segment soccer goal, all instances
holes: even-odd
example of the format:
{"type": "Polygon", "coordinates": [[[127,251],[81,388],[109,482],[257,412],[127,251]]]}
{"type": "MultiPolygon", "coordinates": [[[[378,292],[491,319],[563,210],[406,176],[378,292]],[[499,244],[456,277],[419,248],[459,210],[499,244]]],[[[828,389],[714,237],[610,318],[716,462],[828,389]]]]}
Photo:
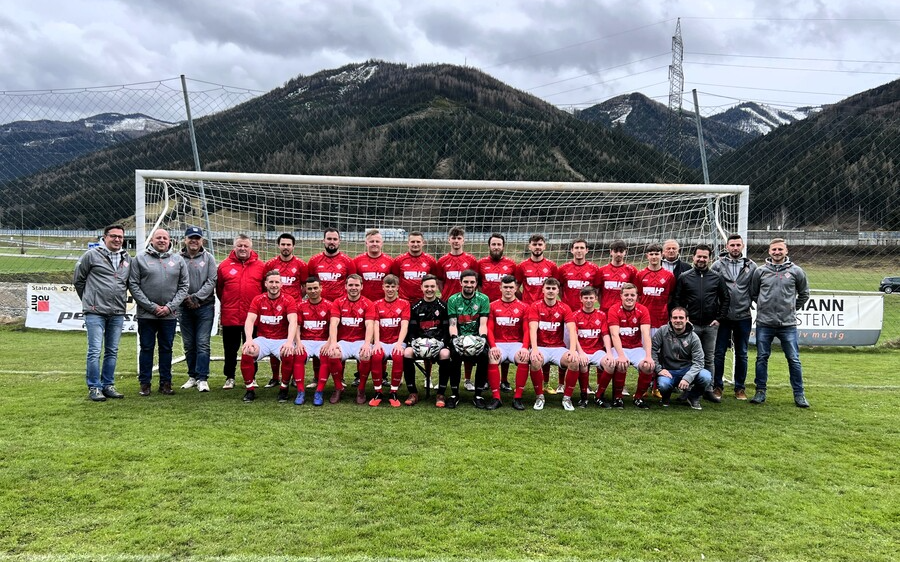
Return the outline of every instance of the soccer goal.
{"type": "Polygon", "coordinates": [[[548,242],[547,257],[559,262],[567,262],[570,241],[579,237],[588,240],[592,260],[605,260],[609,241],[622,238],[630,246],[629,261],[641,262],[645,245],[674,237],[685,248],[704,241],[719,249],[731,233],[747,234],[749,187],[733,185],[645,184],[565,182],[490,181],[290,175],[140,170],[136,172],[136,227],[138,240],[146,240],[155,228],[166,228],[177,241],[187,226],[202,226],[218,260],[226,256],[237,233],[250,236],[261,258],[270,258],[277,252],[276,239],[281,232],[291,232],[297,239],[295,253],[305,260],[322,250],[323,229],[333,227],[341,232],[341,249],[352,256],[364,251],[364,232],[379,227],[385,239],[385,252],[392,256],[406,251],[407,232],[420,231],[425,235],[427,253],[445,254],[448,229],[456,225],[466,229],[466,250],[477,255],[487,254],[487,240],[493,231],[506,236],[506,255],[517,260],[525,258],[528,238],[535,233],[543,234],[548,242]]]}

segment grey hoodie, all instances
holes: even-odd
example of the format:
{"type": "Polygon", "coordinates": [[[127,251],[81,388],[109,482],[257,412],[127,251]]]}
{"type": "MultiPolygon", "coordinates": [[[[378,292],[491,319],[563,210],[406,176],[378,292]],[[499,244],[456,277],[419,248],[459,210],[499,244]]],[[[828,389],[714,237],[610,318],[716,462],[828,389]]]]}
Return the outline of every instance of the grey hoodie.
{"type": "Polygon", "coordinates": [[[751,308],[750,287],[753,273],[758,267],[754,261],[744,257],[733,259],[727,254],[721,257],[712,265],[711,269],[720,275],[725,282],[730,291],[730,303],[726,318],[730,320],[741,320],[751,317],[750,306],[751,308]]]}
{"type": "Polygon", "coordinates": [[[159,253],[149,245],[145,251],[137,255],[132,262],[128,285],[137,306],[136,319],[177,319],[178,307],[188,293],[189,285],[187,266],[182,257],[169,251],[159,253]],[[170,313],[167,317],[157,317],[154,313],[156,305],[169,307],[170,313]]]}
{"type": "Polygon", "coordinates": [[[189,281],[188,297],[192,298],[200,305],[214,304],[215,300],[215,292],[217,276],[217,262],[210,252],[203,248],[201,252],[191,258],[186,249],[182,249],[180,255],[187,265],[189,281]]]}
{"type": "Polygon", "coordinates": [[[83,254],[76,264],[73,281],[77,294],[82,299],[83,312],[102,315],[124,315],[126,310],[126,298],[131,259],[130,255],[124,250],[118,252],[121,257],[118,269],[114,268],[110,257],[113,253],[102,245],[89,250],[83,254]]]}
{"type": "Polygon", "coordinates": [[[780,265],[772,263],[771,258],[766,258],[766,264],[754,271],[750,287],[751,299],[757,303],[757,313],[756,324],[765,326],[780,327],[797,325],[796,311],[802,308],[809,299],[809,290],[806,274],[800,267],[791,262],[789,257],[780,265]]]}
{"type": "Polygon", "coordinates": [[[651,350],[652,358],[655,363],[655,371],[657,376],[662,369],[673,370],[679,370],[689,368],[683,379],[692,384],[704,365],[704,355],[699,336],[694,332],[691,324],[687,323],[684,332],[677,334],[669,323],[661,327],[653,336],[651,350]]]}

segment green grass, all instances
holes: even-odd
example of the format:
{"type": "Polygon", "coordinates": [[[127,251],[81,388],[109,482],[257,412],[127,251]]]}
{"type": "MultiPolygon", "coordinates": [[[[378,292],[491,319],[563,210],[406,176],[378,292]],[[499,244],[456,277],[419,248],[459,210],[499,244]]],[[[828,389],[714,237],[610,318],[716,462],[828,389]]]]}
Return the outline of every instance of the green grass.
{"type": "MultiPolygon", "coordinates": [[[[697,412],[677,406],[669,409],[564,412],[554,396],[544,412],[516,412],[507,406],[496,412],[477,411],[468,404],[455,411],[441,411],[428,404],[395,410],[343,404],[318,408],[276,403],[274,390],[263,390],[251,406],[240,403],[241,391],[220,391],[222,375],[212,377],[213,392],[178,391],[175,397],[137,397],[133,335],[123,337],[118,385],[128,398],[101,404],[87,402],[83,379],[84,334],[41,332],[7,328],[0,330],[1,382],[0,408],[0,557],[171,559],[196,558],[374,560],[391,559],[592,560],[895,560],[900,510],[896,447],[900,439],[900,382],[894,376],[900,351],[838,349],[801,351],[812,410],[794,408],[782,356],[772,358],[770,400],[759,408],[730,399],[697,412]]],[[[183,364],[176,366],[176,383],[186,378],[183,364]]]]}

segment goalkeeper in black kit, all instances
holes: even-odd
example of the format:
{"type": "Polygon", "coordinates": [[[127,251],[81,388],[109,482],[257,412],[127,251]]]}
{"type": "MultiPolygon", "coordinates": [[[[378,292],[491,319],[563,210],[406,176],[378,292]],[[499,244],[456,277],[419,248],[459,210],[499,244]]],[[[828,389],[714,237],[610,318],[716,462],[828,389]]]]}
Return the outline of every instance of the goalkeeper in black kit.
{"type": "MultiPolygon", "coordinates": [[[[438,288],[437,278],[429,273],[423,277],[421,283],[423,298],[412,304],[410,311],[410,318],[407,335],[407,346],[404,352],[404,378],[410,395],[404,403],[408,406],[414,406],[418,401],[418,390],[416,384],[415,359],[437,360],[441,381],[449,376],[450,355],[449,317],[446,303],[437,298],[438,288]]],[[[437,407],[448,406],[442,392],[437,398],[437,407]]],[[[430,388],[430,381],[426,378],[426,386],[430,388]]]]}

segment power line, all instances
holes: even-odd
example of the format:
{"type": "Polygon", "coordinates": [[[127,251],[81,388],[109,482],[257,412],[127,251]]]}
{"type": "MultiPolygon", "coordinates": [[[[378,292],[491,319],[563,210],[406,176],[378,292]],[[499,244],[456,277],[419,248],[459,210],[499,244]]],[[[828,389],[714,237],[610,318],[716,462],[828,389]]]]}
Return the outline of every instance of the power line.
{"type": "Polygon", "coordinates": [[[580,90],[594,86],[607,84],[613,82],[619,81],[628,78],[639,75],[657,71],[661,69],[667,68],[667,66],[660,66],[636,73],[629,74],[624,76],[590,84],[567,90],[544,95],[542,97],[546,98],[555,96],[580,90]]]}
{"type": "Polygon", "coordinates": [[[839,73],[850,74],[862,74],[879,75],[898,76],[900,73],[894,72],[881,72],[853,70],[819,69],[784,67],[761,66],[755,65],[740,65],[732,64],[688,61],[689,64],[694,64],[704,66],[715,66],[739,68],[774,70],[785,70],[790,71],[839,73]]]}
{"type": "Polygon", "coordinates": [[[843,97],[847,97],[854,94],[803,91],[799,91],[779,89],[765,88],[745,86],[739,86],[722,84],[691,82],[692,85],[697,85],[730,88],[765,91],[800,94],[825,95],[843,97]]]}
{"type": "Polygon", "coordinates": [[[730,54],[714,53],[687,52],[684,54],[721,57],[730,58],[755,58],[760,59],[783,60],[808,61],[825,62],[853,63],[868,64],[900,64],[900,61],[861,60],[851,59],[835,59],[821,58],[799,57],[786,57],[778,56],[756,55],[730,54]]]}
{"type": "Polygon", "coordinates": [[[557,84],[593,75],[638,63],[643,62],[664,56],[668,56],[670,52],[665,52],[660,54],[636,60],[631,61],[610,67],[587,73],[581,75],[552,82],[524,89],[526,91],[530,91],[548,86],[557,84]]]}

